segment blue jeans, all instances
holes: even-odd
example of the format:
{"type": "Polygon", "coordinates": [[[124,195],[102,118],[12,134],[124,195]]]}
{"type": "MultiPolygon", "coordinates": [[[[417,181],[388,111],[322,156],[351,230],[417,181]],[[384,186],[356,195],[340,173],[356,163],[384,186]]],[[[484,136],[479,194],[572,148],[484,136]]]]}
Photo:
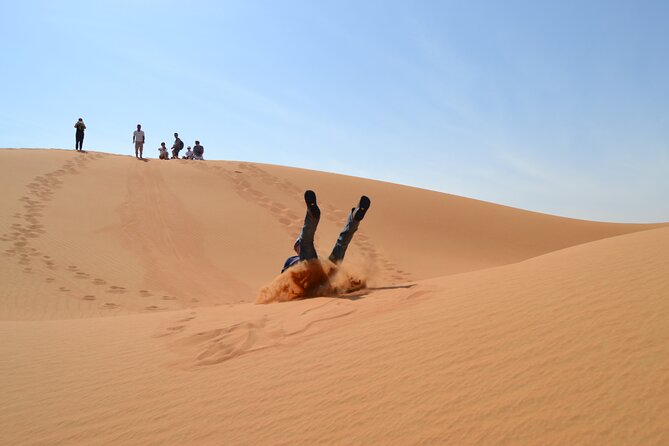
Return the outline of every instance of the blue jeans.
{"type": "Polygon", "coordinates": [[[353,211],[349,216],[347,222],[337,240],[329,257],[329,260],[335,263],[340,263],[344,258],[347,249],[352,239],[354,234],[357,230],[360,222],[353,218],[353,211]]]}
{"type": "Polygon", "coordinates": [[[320,216],[316,217],[312,216],[307,210],[302,230],[299,238],[300,240],[300,260],[310,260],[318,258],[314,244],[314,236],[319,222],[320,216]]]}
{"type": "MultiPolygon", "coordinates": [[[[314,243],[314,237],[319,221],[319,217],[314,217],[307,211],[300,237],[300,260],[310,260],[318,258],[314,243]]],[[[359,222],[353,218],[353,212],[348,216],[348,220],[337,240],[329,257],[330,261],[336,263],[340,263],[344,258],[347,248],[359,226],[359,222]]]]}

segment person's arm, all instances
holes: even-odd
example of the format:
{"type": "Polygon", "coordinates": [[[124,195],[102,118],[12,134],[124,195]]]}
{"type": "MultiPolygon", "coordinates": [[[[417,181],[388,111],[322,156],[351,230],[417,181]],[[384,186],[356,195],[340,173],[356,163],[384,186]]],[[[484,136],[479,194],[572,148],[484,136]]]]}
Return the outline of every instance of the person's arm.
{"type": "Polygon", "coordinates": [[[133,143],[137,142],[135,141],[136,135],[134,131],[133,134],[133,143]]]}

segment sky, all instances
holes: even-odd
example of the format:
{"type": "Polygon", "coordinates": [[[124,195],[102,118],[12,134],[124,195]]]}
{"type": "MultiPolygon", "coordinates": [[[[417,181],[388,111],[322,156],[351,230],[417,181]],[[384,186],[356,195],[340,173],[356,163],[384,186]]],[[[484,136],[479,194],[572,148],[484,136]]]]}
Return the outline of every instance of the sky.
{"type": "Polygon", "coordinates": [[[134,156],[132,133],[139,122],[147,134],[145,153],[156,158],[161,141],[171,145],[176,131],[189,146],[199,138],[208,159],[248,161],[306,168],[399,183],[530,210],[581,219],[623,222],[669,222],[669,1],[514,1],[385,0],[91,1],[3,1],[3,25],[0,29],[0,52],[4,61],[0,74],[0,148],[74,148],[74,123],[81,116],[87,125],[84,149],[134,156]]]}

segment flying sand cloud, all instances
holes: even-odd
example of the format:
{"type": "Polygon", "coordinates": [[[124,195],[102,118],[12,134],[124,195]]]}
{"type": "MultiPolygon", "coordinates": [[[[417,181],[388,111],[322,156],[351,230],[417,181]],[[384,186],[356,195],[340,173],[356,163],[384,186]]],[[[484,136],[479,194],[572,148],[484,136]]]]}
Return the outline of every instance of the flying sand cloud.
{"type": "Polygon", "coordinates": [[[366,288],[366,277],[350,271],[340,265],[338,266],[327,260],[315,259],[316,260],[300,262],[273,279],[271,283],[261,289],[256,300],[257,304],[265,304],[275,302],[282,302],[311,297],[324,296],[336,296],[366,288]]]}

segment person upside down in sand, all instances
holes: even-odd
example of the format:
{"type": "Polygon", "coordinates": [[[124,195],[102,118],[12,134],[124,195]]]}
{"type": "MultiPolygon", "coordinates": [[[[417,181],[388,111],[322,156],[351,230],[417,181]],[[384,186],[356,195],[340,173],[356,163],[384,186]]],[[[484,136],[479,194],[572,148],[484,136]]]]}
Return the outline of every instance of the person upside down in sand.
{"type": "MultiPolygon", "coordinates": [[[[294,245],[294,249],[297,255],[289,257],[285,262],[281,271],[282,273],[288,269],[302,261],[314,260],[318,258],[314,244],[314,237],[320,218],[320,210],[317,204],[316,195],[312,190],[307,190],[304,195],[305,202],[307,207],[304,223],[300,234],[294,245]]],[[[346,251],[353,237],[370,206],[371,202],[368,196],[361,196],[357,207],[352,209],[347,221],[335,244],[329,257],[330,261],[337,265],[343,261],[346,251]]]]}
{"type": "Polygon", "coordinates": [[[366,279],[340,267],[352,238],[368,210],[371,203],[369,197],[361,196],[357,207],[353,208],[335,244],[329,257],[330,262],[319,260],[314,244],[314,237],[320,218],[320,211],[316,199],[316,194],[308,189],[304,194],[306,206],[306,213],[303,226],[300,234],[294,245],[294,249],[297,255],[289,257],[284,263],[281,273],[269,284],[263,287],[259,292],[256,303],[263,304],[274,302],[282,302],[310,297],[343,295],[366,287],[366,279]]]}

